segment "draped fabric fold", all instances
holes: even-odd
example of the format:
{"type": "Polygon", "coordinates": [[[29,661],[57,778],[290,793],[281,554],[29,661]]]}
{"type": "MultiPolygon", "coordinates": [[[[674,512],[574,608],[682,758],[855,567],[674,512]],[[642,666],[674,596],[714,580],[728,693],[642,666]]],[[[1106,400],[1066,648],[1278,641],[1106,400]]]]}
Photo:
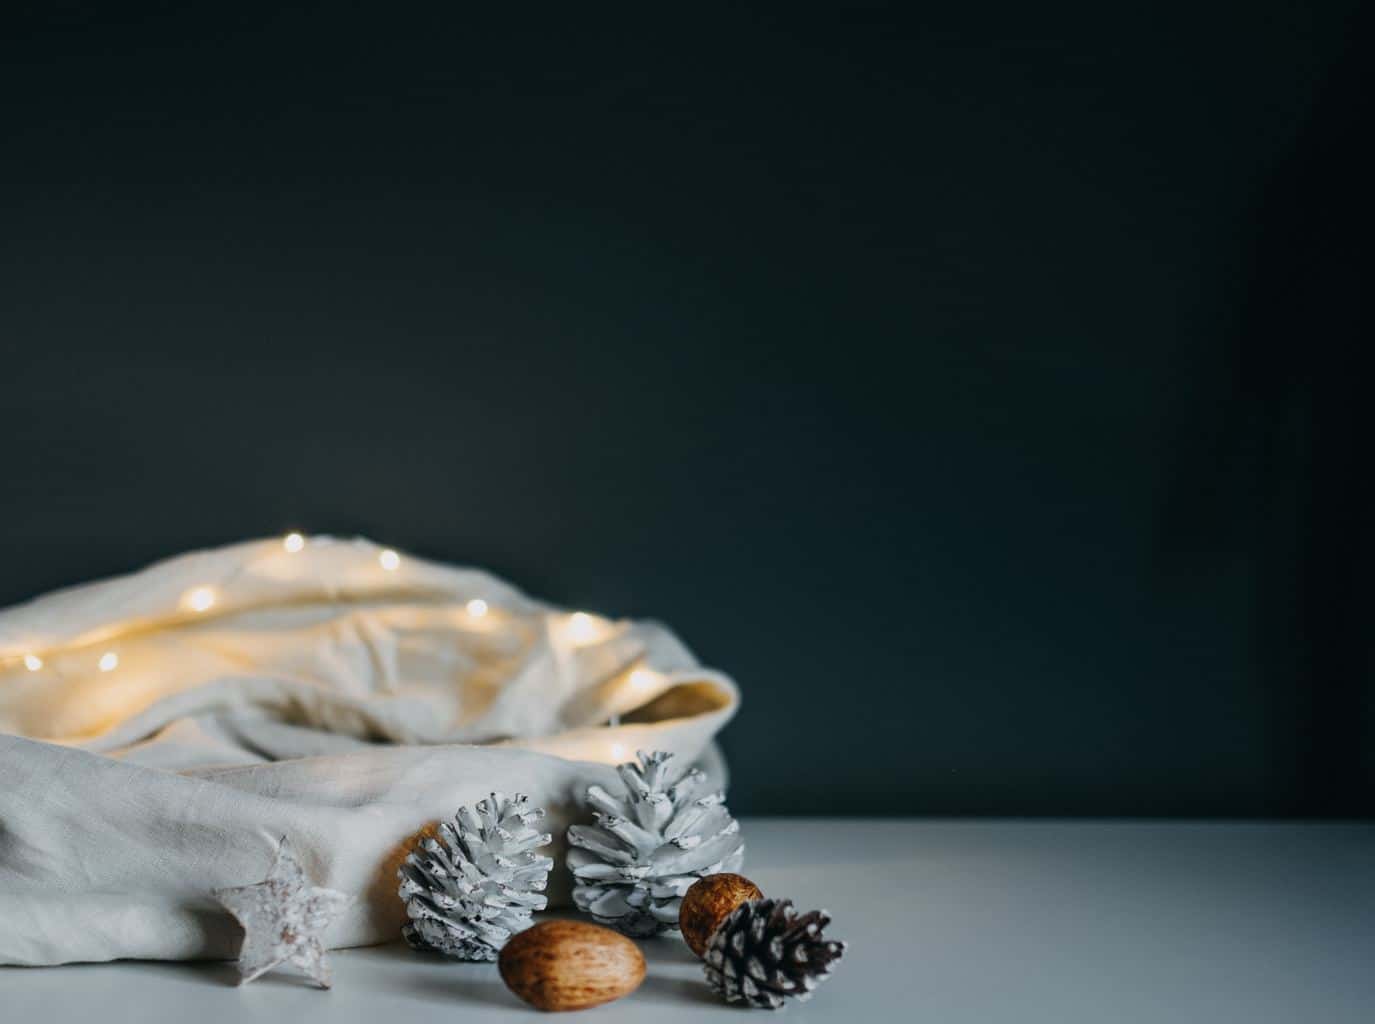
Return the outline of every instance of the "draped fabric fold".
{"type": "MultiPolygon", "coordinates": [[[[396,895],[395,868],[418,831],[493,790],[525,792],[548,809],[557,844],[588,783],[615,784],[611,766],[642,749],[667,749],[725,779],[712,739],[735,712],[739,694],[729,678],[703,667],[669,630],[655,623],[615,621],[549,607],[485,572],[428,562],[362,541],[318,537],[307,542],[255,541],[170,559],[129,576],[76,587],[0,612],[0,964],[45,964],[130,957],[172,959],[233,956],[238,927],[209,897],[209,889],[257,881],[267,871],[276,839],[287,834],[320,884],[352,894],[355,903],[327,936],[333,947],[395,938],[404,912],[396,895]]],[[[567,896],[561,846],[550,885],[553,903],[567,896]]]]}

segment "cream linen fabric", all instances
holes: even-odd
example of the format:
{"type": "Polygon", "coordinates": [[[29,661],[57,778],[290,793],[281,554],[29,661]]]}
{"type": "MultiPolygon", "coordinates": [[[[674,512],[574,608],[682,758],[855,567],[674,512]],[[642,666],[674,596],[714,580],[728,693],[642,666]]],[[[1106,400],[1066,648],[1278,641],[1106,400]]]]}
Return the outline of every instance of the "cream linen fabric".
{"type": "MultiPolygon", "coordinates": [[[[641,749],[666,749],[724,775],[711,739],[735,711],[739,695],[729,678],[701,667],[669,630],[652,623],[611,621],[552,609],[484,572],[389,555],[371,542],[316,537],[293,553],[277,538],[184,555],[129,576],[73,588],[0,612],[0,964],[50,964],[131,957],[172,959],[234,956],[241,933],[207,891],[262,879],[279,836],[288,835],[319,883],[354,895],[355,903],[328,935],[335,948],[396,937],[404,914],[396,895],[395,868],[416,831],[494,789],[524,792],[548,808],[557,843],[588,783],[613,783],[612,765],[641,749]]],[[[555,902],[567,893],[560,844],[550,887],[555,902]]]]}

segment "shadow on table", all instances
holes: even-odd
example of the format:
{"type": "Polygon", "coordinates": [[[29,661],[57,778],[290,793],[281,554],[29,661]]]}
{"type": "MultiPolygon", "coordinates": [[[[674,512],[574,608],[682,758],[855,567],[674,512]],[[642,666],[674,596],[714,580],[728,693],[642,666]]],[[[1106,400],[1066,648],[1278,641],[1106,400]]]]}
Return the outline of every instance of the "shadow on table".
{"type": "Polygon", "coordinates": [[[657,975],[651,970],[635,994],[638,1000],[679,1005],[688,1004],[719,1007],[724,1004],[706,984],[700,973],[690,977],[657,975]]]}
{"type": "Polygon", "coordinates": [[[432,1001],[452,1005],[455,1000],[480,1004],[485,1006],[508,1009],[519,1009],[523,1006],[507,990],[495,971],[494,965],[473,965],[491,973],[484,977],[460,977],[457,972],[451,977],[439,977],[426,975],[406,977],[404,985],[399,985],[398,990],[405,994],[428,1002],[432,1001]]]}

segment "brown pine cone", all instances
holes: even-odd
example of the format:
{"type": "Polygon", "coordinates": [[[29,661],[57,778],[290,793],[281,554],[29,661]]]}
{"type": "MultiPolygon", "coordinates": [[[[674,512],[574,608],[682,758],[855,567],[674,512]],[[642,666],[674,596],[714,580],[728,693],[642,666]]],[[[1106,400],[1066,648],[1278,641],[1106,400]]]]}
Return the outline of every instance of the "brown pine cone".
{"type": "Polygon", "coordinates": [[[712,936],[705,957],[705,972],[709,984],[729,1002],[742,1002],[755,1007],[779,1009],[788,997],[806,1001],[818,984],[830,975],[832,964],[844,954],[845,943],[825,940],[821,932],[831,919],[825,910],[798,915],[790,900],[764,899],[745,902],[729,915],[712,936]]]}

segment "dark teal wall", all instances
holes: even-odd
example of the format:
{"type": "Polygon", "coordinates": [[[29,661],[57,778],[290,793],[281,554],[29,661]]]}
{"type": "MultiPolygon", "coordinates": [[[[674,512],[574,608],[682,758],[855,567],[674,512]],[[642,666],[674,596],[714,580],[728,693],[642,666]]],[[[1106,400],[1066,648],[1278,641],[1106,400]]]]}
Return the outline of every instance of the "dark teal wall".
{"type": "Polygon", "coordinates": [[[499,24],[460,6],[281,13],[127,10],[94,24],[75,12],[17,24],[0,41],[6,147],[0,173],[4,380],[0,598],[7,602],[184,549],[289,528],[362,533],[439,558],[484,564],[559,602],[671,622],[705,660],[736,675],[747,700],[725,743],[737,773],[733,802],[744,811],[1354,815],[1372,810],[1370,410],[1354,354],[1370,332],[1370,25],[1355,3],[1224,5],[987,5],[930,15],[915,5],[710,17],[691,7],[594,20],[524,11],[499,24]]]}

